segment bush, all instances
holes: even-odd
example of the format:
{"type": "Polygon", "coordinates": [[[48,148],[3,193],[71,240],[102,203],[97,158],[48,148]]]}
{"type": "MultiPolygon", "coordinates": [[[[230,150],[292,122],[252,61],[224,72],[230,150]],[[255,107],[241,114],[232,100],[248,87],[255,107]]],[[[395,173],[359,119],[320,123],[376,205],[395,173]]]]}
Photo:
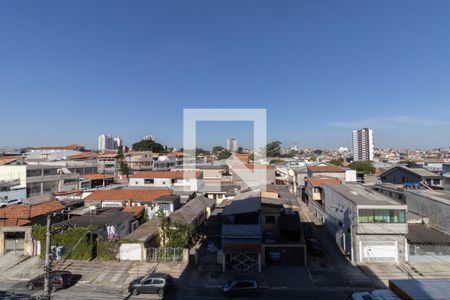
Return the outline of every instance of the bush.
{"type": "Polygon", "coordinates": [[[116,240],[112,241],[107,240],[103,238],[99,238],[96,242],[97,246],[97,259],[101,260],[102,261],[110,261],[117,260],[120,248],[120,241],[116,240]]]}
{"type": "MultiPolygon", "coordinates": [[[[64,247],[64,251],[63,258],[73,259],[78,260],[88,260],[92,259],[93,254],[92,247],[89,242],[89,236],[90,228],[70,228],[58,233],[54,233],[51,238],[51,245],[54,246],[58,245],[64,247]]],[[[41,250],[40,257],[44,259],[45,255],[46,227],[41,225],[33,225],[32,230],[32,235],[33,239],[41,241],[41,250]]]]}

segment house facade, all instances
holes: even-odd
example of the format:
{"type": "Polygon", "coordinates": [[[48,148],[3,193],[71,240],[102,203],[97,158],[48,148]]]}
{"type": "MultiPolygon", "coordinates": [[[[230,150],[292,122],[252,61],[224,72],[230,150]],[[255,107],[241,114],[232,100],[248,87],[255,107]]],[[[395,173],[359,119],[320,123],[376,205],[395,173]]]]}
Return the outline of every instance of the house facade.
{"type": "Polygon", "coordinates": [[[326,228],[335,239],[340,250],[355,263],[378,262],[399,262],[407,260],[405,235],[409,232],[406,218],[407,214],[407,206],[367,188],[359,184],[336,185],[324,184],[323,189],[324,213],[323,218],[326,228]]]}

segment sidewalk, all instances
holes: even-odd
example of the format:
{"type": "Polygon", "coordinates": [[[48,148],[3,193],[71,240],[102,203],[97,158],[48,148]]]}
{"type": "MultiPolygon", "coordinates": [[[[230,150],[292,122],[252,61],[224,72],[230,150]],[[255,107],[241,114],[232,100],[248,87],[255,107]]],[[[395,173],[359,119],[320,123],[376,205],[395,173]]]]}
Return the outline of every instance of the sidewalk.
{"type": "Polygon", "coordinates": [[[3,272],[0,272],[0,280],[18,280],[25,281],[30,279],[43,272],[43,264],[41,264],[38,257],[22,256],[16,256],[12,251],[3,256],[0,256],[0,270],[3,272]]]}
{"type": "Polygon", "coordinates": [[[311,272],[313,283],[319,287],[365,287],[369,288],[374,286],[374,282],[361,269],[354,265],[341,253],[336,244],[324,226],[317,220],[308,206],[299,200],[300,210],[299,210],[302,223],[309,223],[314,236],[321,244],[324,250],[324,254],[323,257],[318,257],[308,256],[308,268],[311,272]]]}

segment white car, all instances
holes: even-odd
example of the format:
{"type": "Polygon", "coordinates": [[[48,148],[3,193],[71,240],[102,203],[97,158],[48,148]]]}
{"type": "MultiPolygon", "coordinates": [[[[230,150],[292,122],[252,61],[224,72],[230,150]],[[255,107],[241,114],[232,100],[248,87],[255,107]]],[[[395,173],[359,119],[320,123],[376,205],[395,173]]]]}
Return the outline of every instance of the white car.
{"type": "Polygon", "coordinates": [[[18,199],[10,199],[12,200],[7,200],[1,203],[0,204],[0,208],[4,208],[12,205],[18,205],[23,204],[22,200],[18,199]]]}

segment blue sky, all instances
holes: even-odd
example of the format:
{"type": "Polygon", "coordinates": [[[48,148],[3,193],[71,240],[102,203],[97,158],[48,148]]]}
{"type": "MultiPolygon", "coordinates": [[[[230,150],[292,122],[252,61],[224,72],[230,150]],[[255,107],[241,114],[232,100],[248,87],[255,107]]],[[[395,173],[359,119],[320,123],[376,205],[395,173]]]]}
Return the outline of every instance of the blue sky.
{"type": "MultiPolygon", "coordinates": [[[[376,146],[421,148],[426,147],[449,147],[450,140],[450,1],[260,1],[18,1],[0,1],[0,100],[1,108],[0,146],[53,145],[77,143],[95,147],[97,135],[104,132],[123,137],[128,145],[151,133],[164,144],[182,146],[182,108],[266,108],[268,116],[268,140],[279,139],[286,147],[297,142],[300,146],[333,147],[351,144],[351,129],[363,127],[374,127],[376,146]]],[[[251,140],[252,125],[244,122],[226,128],[226,124],[206,125],[198,130],[200,147],[206,147],[225,142],[227,136],[234,136],[245,145],[251,140]]]]}

